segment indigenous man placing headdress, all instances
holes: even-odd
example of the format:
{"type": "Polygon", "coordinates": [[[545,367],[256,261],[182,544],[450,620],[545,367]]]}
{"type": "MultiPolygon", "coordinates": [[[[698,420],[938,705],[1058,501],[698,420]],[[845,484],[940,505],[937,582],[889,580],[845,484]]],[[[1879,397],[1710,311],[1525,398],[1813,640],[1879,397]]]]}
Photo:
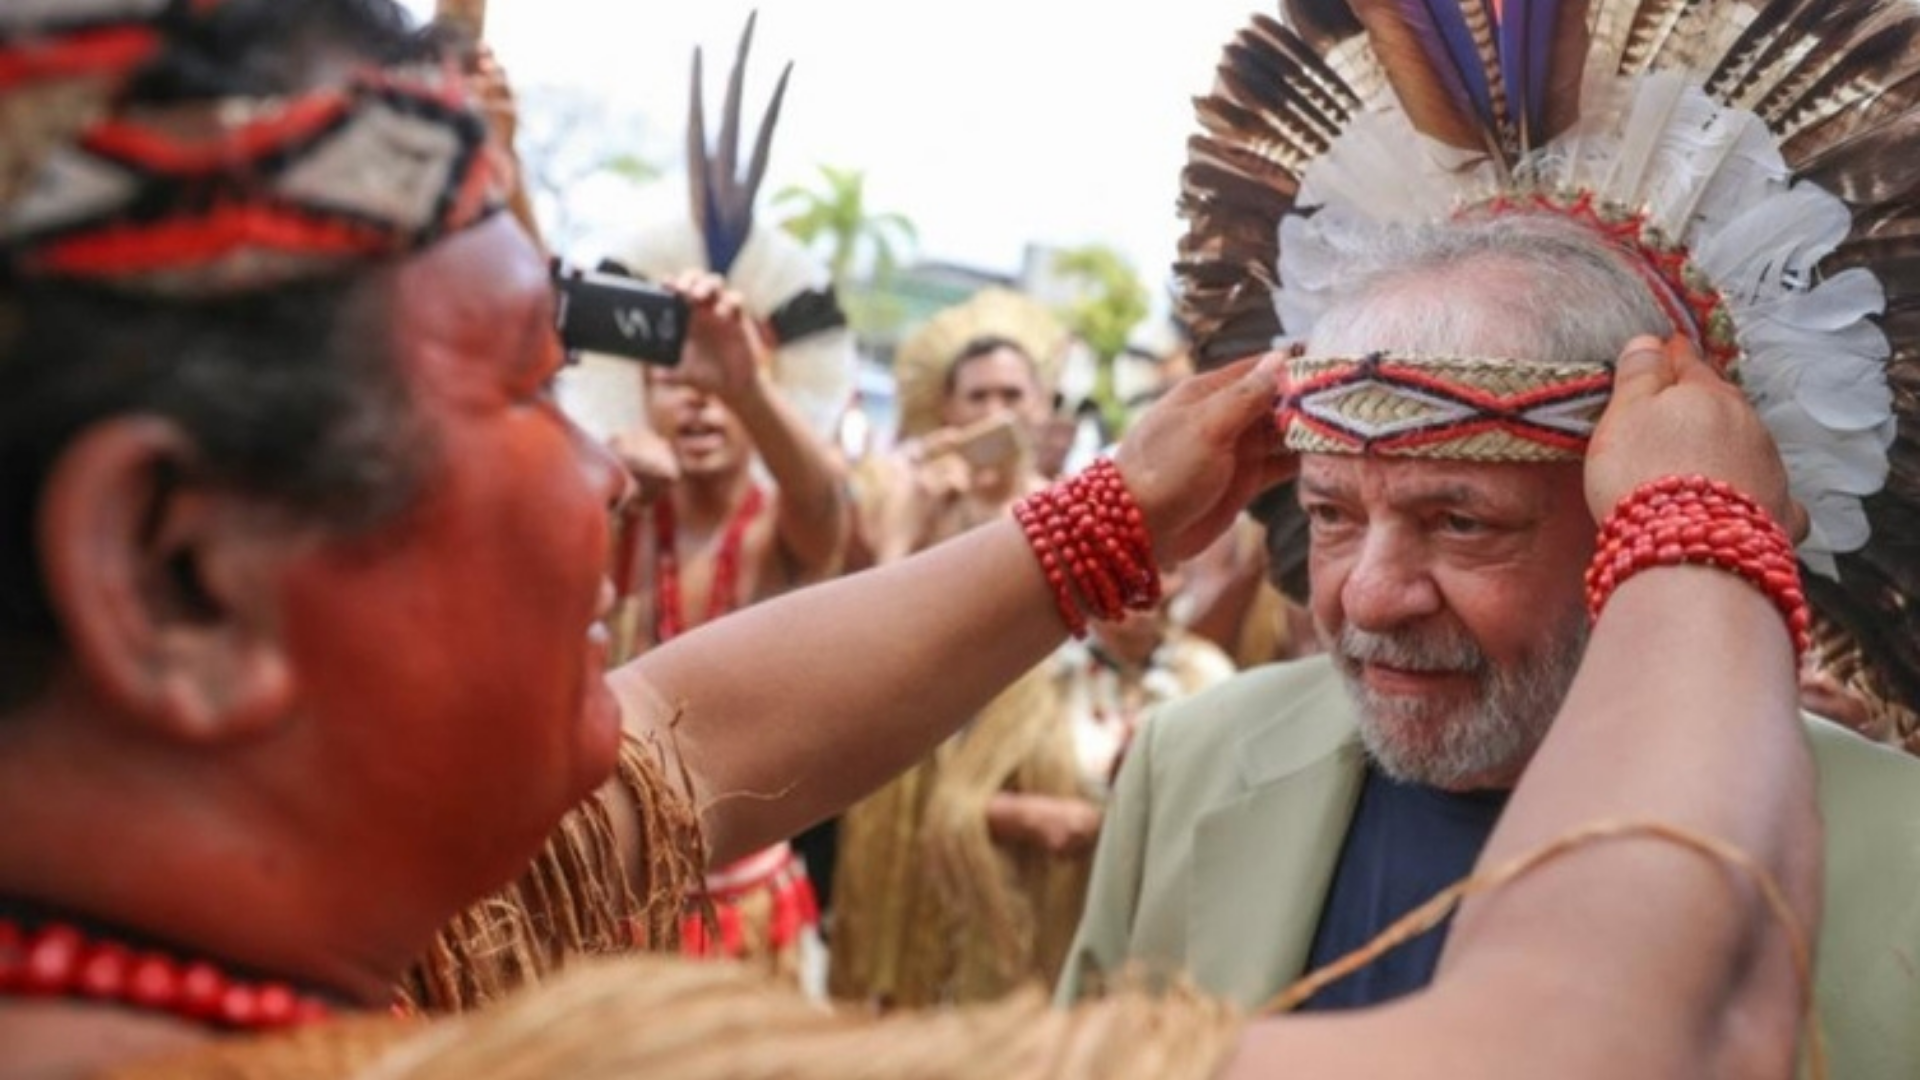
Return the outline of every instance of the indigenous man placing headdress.
{"type": "MultiPolygon", "coordinates": [[[[1920,9],[1908,3],[1625,0],[1287,0],[1278,19],[1260,15],[1228,45],[1185,172],[1182,312],[1210,362],[1275,343],[1292,347],[1275,419],[1303,463],[1296,489],[1265,504],[1275,536],[1304,534],[1310,606],[1331,656],[1255,672],[1150,724],[1121,778],[1066,994],[1130,958],[1187,967],[1209,988],[1253,1002],[1367,937],[1472,862],[1548,729],[1583,651],[1591,609],[1638,560],[1738,562],[1741,531],[1694,527],[1596,539],[1580,481],[1621,346],[1637,333],[1667,336],[1741,388],[1769,427],[1812,527],[1797,555],[1808,571],[1805,597],[1772,567],[1786,609],[1810,599],[1826,630],[1802,638],[1858,655],[1857,669],[1891,701],[1912,704],[1920,690],[1916,402],[1915,174],[1905,163],[1920,99],[1920,9]]],[[[1920,944],[1920,764],[1813,722],[1829,845],[1820,986],[1842,1076],[1894,1077],[1920,1074],[1920,996],[1898,960],[1920,944]]],[[[1438,936],[1325,990],[1310,1005],[1329,1008],[1386,1000],[1426,983],[1442,953],[1438,936]]]]}

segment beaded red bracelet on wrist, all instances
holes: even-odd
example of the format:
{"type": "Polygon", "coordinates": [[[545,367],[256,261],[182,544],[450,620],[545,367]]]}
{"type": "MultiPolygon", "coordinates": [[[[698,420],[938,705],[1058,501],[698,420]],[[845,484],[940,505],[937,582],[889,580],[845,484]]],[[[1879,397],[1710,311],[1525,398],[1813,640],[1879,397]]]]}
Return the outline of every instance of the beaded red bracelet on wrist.
{"type": "Polygon", "coordinates": [[[1161,584],[1141,511],[1111,460],[1102,458],[1081,473],[1021,499],[1012,509],[1052,589],[1063,621],[1075,637],[1085,636],[1088,618],[1117,619],[1128,610],[1150,610],[1161,600],[1161,584]]]}
{"type": "Polygon", "coordinates": [[[1636,488],[1610,512],[1600,530],[1594,557],[1585,577],[1589,614],[1596,620],[1615,587],[1634,574],[1649,567],[1688,564],[1715,566],[1743,577],[1769,597],[1785,618],[1797,655],[1810,648],[1810,618],[1791,541],[1776,521],[1756,502],[1727,483],[1700,476],[1669,476],[1636,488]]]}

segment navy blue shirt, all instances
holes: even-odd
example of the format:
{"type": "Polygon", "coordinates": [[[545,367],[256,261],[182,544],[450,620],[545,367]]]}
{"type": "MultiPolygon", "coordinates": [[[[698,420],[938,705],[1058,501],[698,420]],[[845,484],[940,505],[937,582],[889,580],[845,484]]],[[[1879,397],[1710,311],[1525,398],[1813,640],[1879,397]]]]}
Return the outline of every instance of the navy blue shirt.
{"type": "MultiPolygon", "coordinates": [[[[1470,872],[1507,801],[1507,792],[1454,793],[1391,780],[1369,765],[1311,949],[1308,971],[1313,971],[1370,942],[1384,928],[1470,872]]],[[[1451,920],[1403,944],[1346,977],[1321,989],[1301,1010],[1339,1010],[1384,1002],[1423,987],[1431,980],[1451,920]]]]}

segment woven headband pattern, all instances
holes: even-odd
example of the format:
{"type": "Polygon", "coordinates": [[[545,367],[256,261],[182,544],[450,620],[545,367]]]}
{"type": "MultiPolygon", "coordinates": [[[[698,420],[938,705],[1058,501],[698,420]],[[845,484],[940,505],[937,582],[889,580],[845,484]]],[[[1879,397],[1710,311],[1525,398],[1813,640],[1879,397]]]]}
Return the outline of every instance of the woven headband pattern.
{"type": "MultiPolygon", "coordinates": [[[[17,25],[0,20],[0,261],[11,276],[88,281],[127,291],[190,297],[257,289],[327,272],[350,262],[410,252],[484,219],[503,204],[507,170],[457,70],[442,66],[361,70],[344,83],[285,98],[206,100],[159,107],[121,103],[118,90],[162,47],[155,25],[88,22],[56,33],[17,25]]],[[[166,6],[165,18],[191,17],[166,6]]]]}
{"type": "Polygon", "coordinates": [[[1300,452],[1478,461],[1543,462],[1580,460],[1610,393],[1613,371],[1606,363],[1549,364],[1482,357],[1394,356],[1378,351],[1361,357],[1297,357],[1284,368],[1274,420],[1289,449],[1300,452]]]}

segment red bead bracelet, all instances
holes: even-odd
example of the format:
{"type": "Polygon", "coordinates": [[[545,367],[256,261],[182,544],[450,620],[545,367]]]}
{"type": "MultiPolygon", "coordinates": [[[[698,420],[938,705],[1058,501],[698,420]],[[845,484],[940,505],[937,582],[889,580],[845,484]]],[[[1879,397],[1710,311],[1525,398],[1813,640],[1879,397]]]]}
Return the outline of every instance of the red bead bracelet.
{"type": "Polygon", "coordinates": [[[1129,610],[1151,610],[1161,600],[1161,584],[1143,514],[1112,460],[1102,458],[1081,473],[1021,499],[1012,511],[1042,567],[1064,623],[1075,637],[1085,636],[1088,617],[1115,620],[1129,610]]]}
{"type": "Polygon", "coordinates": [[[1715,566],[1743,577],[1771,598],[1786,620],[1797,654],[1809,649],[1811,620],[1791,542],[1779,524],[1756,502],[1727,483],[1700,476],[1670,476],[1640,486],[1618,504],[1603,522],[1585,581],[1589,613],[1596,620],[1608,597],[1621,582],[1647,567],[1686,564],[1715,566]]]}

